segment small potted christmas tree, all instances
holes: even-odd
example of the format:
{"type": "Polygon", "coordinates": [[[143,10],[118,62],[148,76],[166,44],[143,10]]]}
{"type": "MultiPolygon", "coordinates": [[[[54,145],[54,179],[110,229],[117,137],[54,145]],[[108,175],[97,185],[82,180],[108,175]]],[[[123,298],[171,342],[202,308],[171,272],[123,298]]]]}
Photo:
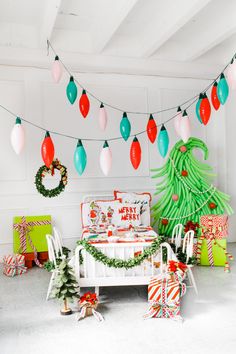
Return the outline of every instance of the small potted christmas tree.
{"type": "Polygon", "coordinates": [[[64,315],[68,315],[72,314],[72,310],[68,307],[68,302],[72,302],[74,299],[79,297],[78,292],[78,285],[76,281],[76,279],[74,275],[73,269],[69,266],[68,261],[66,258],[62,258],[61,262],[58,267],[58,271],[55,278],[53,288],[51,294],[52,298],[57,298],[64,301],[63,302],[64,306],[61,310],[61,314],[64,315]]]}

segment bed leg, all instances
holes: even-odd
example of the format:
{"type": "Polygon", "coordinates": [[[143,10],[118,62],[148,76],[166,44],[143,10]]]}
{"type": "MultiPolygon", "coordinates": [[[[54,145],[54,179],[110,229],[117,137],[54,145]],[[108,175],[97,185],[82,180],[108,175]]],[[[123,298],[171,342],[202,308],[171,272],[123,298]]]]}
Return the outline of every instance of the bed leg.
{"type": "Polygon", "coordinates": [[[99,296],[99,286],[96,286],[95,288],[95,292],[98,298],[99,296]]]}

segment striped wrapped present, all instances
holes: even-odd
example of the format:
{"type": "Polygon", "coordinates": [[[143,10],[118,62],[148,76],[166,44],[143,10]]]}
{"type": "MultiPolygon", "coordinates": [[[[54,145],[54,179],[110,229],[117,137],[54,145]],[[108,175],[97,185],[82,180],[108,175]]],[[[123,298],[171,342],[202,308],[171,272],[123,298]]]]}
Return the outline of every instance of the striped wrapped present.
{"type": "Polygon", "coordinates": [[[170,279],[168,274],[166,278],[160,279],[156,278],[152,278],[148,287],[148,299],[150,303],[150,306],[147,313],[144,316],[145,319],[154,317],[159,318],[170,318],[174,320],[182,320],[180,313],[180,297],[184,295],[186,291],[186,285],[183,283],[178,282],[180,281],[170,279]]]}
{"type": "Polygon", "coordinates": [[[231,254],[227,252],[227,241],[226,239],[228,235],[228,215],[204,215],[200,217],[201,231],[201,235],[198,239],[197,248],[197,263],[201,265],[220,266],[224,266],[224,271],[229,272],[230,271],[229,260],[234,260],[231,254]]]}
{"type": "Polygon", "coordinates": [[[27,267],[25,267],[25,258],[23,255],[19,254],[14,254],[16,255],[12,255],[4,256],[3,261],[3,274],[4,274],[9,277],[12,277],[16,275],[21,275],[27,271],[27,267]]]}

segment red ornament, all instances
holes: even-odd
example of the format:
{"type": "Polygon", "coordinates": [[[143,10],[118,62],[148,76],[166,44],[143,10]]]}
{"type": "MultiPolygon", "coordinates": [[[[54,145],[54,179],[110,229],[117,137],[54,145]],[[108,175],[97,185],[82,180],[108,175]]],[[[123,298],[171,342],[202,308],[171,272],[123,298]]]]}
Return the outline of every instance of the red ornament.
{"type": "Polygon", "coordinates": [[[184,146],[181,146],[179,150],[183,153],[185,153],[187,151],[187,147],[183,145],[184,146]]]}
{"type": "Polygon", "coordinates": [[[181,173],[181,174],[183,177],[187,177],[188,176],[188,172],[185,170],[184,169],[181,173]]]}
{"type": "Polygon", "coordinates": [[[208,125],[207,124],[210,118],[211,112],[211,106],[208,98],[205,92],[203,95],[202,101],[201,99],[200,107],[199,112],[200,110],[200,116],[204,125],[208,125]]]}
{"type": "Polygon", "coordinates": [[[47,167],[49,168],[53,161],[54,155],[54,145],[52,140],[48,131],[47,131],[41,147],[41,152],[42,158],[46,166],[47,167]]]}
{"type": "Polygon", "coordinates": [[[150,115],[146,129],[148,137],[152,144],[153,142],[154,144],[157,134],[157,128],[156,123],[151,113],[150,115]]]}
{"type": "Polygon", "coordinates": [[[218,206],[213,202],[210,202],[212,203],[209,203],[209,207],[210,209],[214,209],[218,206]]]}
{"type": "Polygon", "coordinates": [[[135,170],[136,169],[138,168],[141,161],[141,157],[142,153],[140,144],[136,136],[135,136],[131,145],[130,152],[130,159],[132,164],[135,170]]]}
{"type": "Polygon", "coordinates": [[[83,89],[82,94],[79,101],[79,105],[80,111],[85,119],[88,114],[90,107],[90,102],[86,93],[86,90],[84,90],[83,89]]]}
{"type": "Polygon", "coordinates": [[[216,81],[212,87],[211,94],[211,101],[213,106],[215,110],[218,110],[220,106],[220,102],[217,95],[217,87],[218,85],[216,81]]]}
{"type": "Polygon", "coordinates": [[[166,226],[168,223],[168,219],[164,218],[162,220],[162,225],[166,226]]]}

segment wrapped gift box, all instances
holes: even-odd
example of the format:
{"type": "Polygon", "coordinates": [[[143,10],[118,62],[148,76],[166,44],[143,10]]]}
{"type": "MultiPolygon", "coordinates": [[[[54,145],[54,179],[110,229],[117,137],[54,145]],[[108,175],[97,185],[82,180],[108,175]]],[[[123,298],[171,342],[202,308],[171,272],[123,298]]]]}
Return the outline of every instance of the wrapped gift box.
{"type": "Polygon", "coordinates": [[[44,215],[42,216],[25,216],[27,217],[18,216],[14,217],[13,222],[13,249],[15,254],[20,252],[27,253],[31,253],[36,251],[39,252],[45,252],[48,250],[47,247],[46,234],[52,234],[51,215],[44,215]]]}
{"type": "MultiPolygon", "coordinates": [[[[227,247],[227,243],[226,239],[221,239],[216,241],[218,242],[215,245],[215,240],[211,241],[212,252],[213,258],[214,266],[224,266],[227,261],[226,253],[225,251],[227,247]]],[[[202,242],[200,258],[200,265],[210,266],[209,258],[208,255],[207,240],[203,238],[202,242]]]]}
{"type": "Polygon", "coordinates": [[[214,238],[219,239],[227,238],[228,236],[228,216],[226,215],[218,215],[208,214],[210,215],[205,215],[201,216],[200,220],[200,224],[202,229],[202,234],[204,234],[206,238],[210,238],[208,237],[214,236],[214,238]]]}
{"type": "Polygon", "coordinates": [[[186,291],[186,286],[178,281],[172,279],[168,276],[162,279],[155,278],[151,279],[150,283],[148,287],[148,299],[150,303],[150,307],[147,314],[143,317],[148,318],[154,317],[161,318],[181,319],[180,312],[180,297],[184,295],[186,291]]]}
{"type": "Polygon", "coordinates": [[[14,254],[16,255],[9,255],[4,257],[3,260],[3,274],[4,274],[9,277],[12,277],[16,275],[20,275],[26,272],[27,268],[26,266],[25,268],[25,258],[23,255],[19,254],[14,254]]]}
{"type": "Polygon", "coordinates": [[[198,264],[208,266],[224,266],[226,271],[229,271],[229,265],[227,259],[228,258],[232,260],[233,258],[227,251],[227,242],[226,238],[228,237],[228,215],[210,215],[202,215],[200,219],[201,229],[201,235],[198,240],[197,251],[197,256],[198,264]]]}

